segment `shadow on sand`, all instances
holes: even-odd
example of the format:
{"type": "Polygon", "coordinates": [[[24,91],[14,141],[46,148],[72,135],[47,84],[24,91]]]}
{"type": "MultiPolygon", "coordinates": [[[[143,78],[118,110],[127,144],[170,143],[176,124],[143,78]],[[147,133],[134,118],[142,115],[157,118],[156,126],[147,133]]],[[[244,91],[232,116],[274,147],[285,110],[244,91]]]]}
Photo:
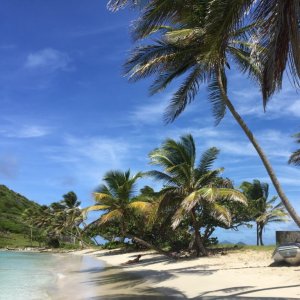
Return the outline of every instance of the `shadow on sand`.
{"type": "MultiPolygon", "coordinates": [[[[88,281],[85,281],[84,284],[101,287],[101,296],[88,298],[88,300],[154,300],[185,299],[202,299],[206,300],[223,299],[245,299],[249,300],[254,299],[270,300],[283,299],[298,299],[296,298],[262,297],[251,297],[252,293],[270,290],[276,295],[276,290],[300,287],[300,285],[278,286],[270,288],[258,288],[254,286],[234,286],[229,288],[210,290],[191,298],[188,297],[180,291],[176,289],[160,287],[158,288],[150,288],[154,283],[161,283],[165,281],[176,277],[176,273],[194,274],[199,276],[199,284],[201,284],[201,276],[205,276],[210,275],[220,270],[231,269],[246,269],[255,267],[233,268],[218,268],[218,264],[214,265],[214,269],[209,269],[212,265],[202,265],[198,264],[194,266],[182,268],[175,268],[170,271],[160,271],[146,269],[144,270],[137,270],[131,271],[132,265],[121,267],[105,267],[104,269],[98,268],[89,268],[81,270],[80,272],[85,272],[90,274],[88,281]],[[215,294],[222,293],[226,296],[210,296],[210,294],[215,294]]],[[[153,258],[144,258],[139,262],[138,266],[147,266],[163,262],[167,264],[175,264],[177,263],[160,256],[153,258]]],[[[216,287],[219,285],[216,281],[216,287]]]]}

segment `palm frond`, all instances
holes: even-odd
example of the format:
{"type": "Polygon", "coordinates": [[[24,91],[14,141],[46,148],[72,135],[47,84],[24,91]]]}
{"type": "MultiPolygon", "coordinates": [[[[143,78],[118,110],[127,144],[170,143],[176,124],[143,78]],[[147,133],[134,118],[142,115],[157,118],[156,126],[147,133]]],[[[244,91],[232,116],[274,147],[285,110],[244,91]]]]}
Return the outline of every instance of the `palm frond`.
{"type": "Polygon", "coordinates": [[[116,210],[118,209],[114,210],[102,215],[99,222],[99,225],[105,224],[105,223],[113,221],[122,219],[123,217],[123,212],[120,210],[116,210]]]}
{"type": "Polygon", "coordinates": [[[89,207],[88,207],[84,209],[81,210],[83,211],[81,211],[84,218],[86,218],[88,213],[92,211],[104,211],[109,209],[111,207],[107,205],[94,205],[89,207]]]}
{"type": "MultiPolygon", "coordinates": [[[[223,94],[220,89],[220,87],[217,79],[215,75],[214,75],[211,80],[209,86],[208,84],[209,101],[211,102],[212,106],[213,115],[215,119],[215,125],[218,125],[220,122],[224,117],[226,113],[226,105],[224,101],[223,94]]],[[[222,75],[223,87],[224,87],[227,92],[227,81],[225,72],[223,70],[222,75]]]]}
{"type": "Polygon", "coordinates": [[[300,149],[295,151],[294,151],[292,155],[290,157],[288,161],[289,164],[292,164],[298,166],[300,165],[300,149]]]}
{"type": "Polygon", "coordinates": [[[152,32],[155,27],[164,25],[169,24],[171,20],[173,24],[177,16],[182,14],[188,7],[185,1],[176,1],[176,5],[174,5],[174,0],[152,0],[146,7],[143,12],[141,16],[134,24],[134,31],[133,35],[134,39],[141,39],[146,37],[152,32]]]}
{"type": "Polygon", "coordinates": [[[103,199],[104,201],[106,200],[110,201],[111,200],[114,198],[110,195],[105,193],[95,192],[94,191],[93,195],[96,202],[101,203],[103,199]]]}
{"type": "Polygon", "coordinates": [[[146,175],[151,177],[155,179],[156,180],[161,181],[166,184],[169,185],[173,183],[174,183],[174,178],[167,174],[156,170],[154,170],[146,172],[146,175]]]}
{"type": "Polygon", "coordinates": [[[198,93],[199,85],[205,81],[207,76],[206,71],[201,65],[196,65],[189,74],[175,94],[173,95],[169,105],[166,110],[164,114],[164,118],[166,123],[172,122],[184,111],[185,107],[193,101],[198,93]]]}
{"type": "Polygon", "coordinates": [[[266,106],[268,101],[275,91],[281,88],[283,75],[286,68],[287,62],[289,65],[289,70],[292,76],[294,83],[299,86],[300,66],[300,41],[299,26],[300,14],[299,1],[285,1],[268,0],[264,1],[260,1],[256,9],[256,19],[262,21],[261,30],[261,38],[265,47],[267,50],[263,58],[263,63],[264,67],[263,74],[263,82],[262,89],[264,106],[266,106]]]}
{"type": "Polygon", "coordinates": [[[198,175],[198,169],[195,170],[195,172],[197,180],[194,185],[198,189],[202,187],[211,185],[213,183],[217,183],[218,176],[221,175],[219,174],[225,170],[223,168],[219,168],[214,170],[205,172],[206,173],[201,172],[200,171],[198,175]]]}
{"type": "Polygon", "coordinates": [[[186,213],[185,209],[183,207],[179,207],[172,218],[172,225],[171,225],[174,230],[177,228],[184,218],[186,213]]]}
{"type": "Polygon", "coordinates": [[[220,153],[220,150],[215,147],[211,147],[204,152],[201,157],[198,168],[197,168],[200,172],[200,174],[204,174],[208,172],[217,158],[219,153],[220,153]]]}
{"type": "Polygon", "coordinates": [[[212,204],[210,208],[210,215],[216,220],[226,225],[226,226],[230,226],[232,221],[231,215],[229,210],[227,208],[220,204],[215,202],[215,203],[212,204]]]}
{"type": "Polygon", "coordinates": [[[131,208],[135,210],[138,214],[143,214],[141,215],[148,214],[152,211],[153,207],[152,203],[143,201],[133,201],[135,202],[131,202],[128,206],[128,208],[131,208]]]}
{"type": "Polygon", "coordinates": [[[216,202],[218,200],[225,200],[230,201],[239,202],[245,205],[247,205],[247,199],[245,195],[238,191],[233,189],[223,188],[208,187],[204,187],[192,193],[185,198],[182,203],[183,208],[187,211],[191,211],[196,205],[198,203],[201,201],[212,203],[216,202]]]}
{"type": "Polygon", "coordinates": [[[108,0],[107,8],[112,11],[114,12],[127,6],[130,6],[134,8],[140,8],[147,4],[150,1],[148,0],[110,0],[109,2],[108,0]]]}

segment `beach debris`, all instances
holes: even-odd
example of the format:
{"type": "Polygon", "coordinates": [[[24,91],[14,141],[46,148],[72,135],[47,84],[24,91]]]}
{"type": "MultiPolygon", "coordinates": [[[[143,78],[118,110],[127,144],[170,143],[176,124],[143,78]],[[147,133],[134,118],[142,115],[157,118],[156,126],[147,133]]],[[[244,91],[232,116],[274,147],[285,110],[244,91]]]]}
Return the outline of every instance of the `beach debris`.
{"type": "Polygon", "coordinates": [[[137,257],[131,260],[126,261],[128,262],[122,263],[122,265],[134,264],[139,262],[141,257],[143,256],[139,254],[138,256],[137,254],[137,257]]]}

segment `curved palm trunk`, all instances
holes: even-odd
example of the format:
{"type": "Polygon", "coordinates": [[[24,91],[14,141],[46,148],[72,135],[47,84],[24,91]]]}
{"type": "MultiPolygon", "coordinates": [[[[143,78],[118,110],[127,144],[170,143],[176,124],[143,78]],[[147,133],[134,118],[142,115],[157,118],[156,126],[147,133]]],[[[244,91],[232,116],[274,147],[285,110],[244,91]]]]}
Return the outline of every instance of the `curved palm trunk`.
{"type": "Polygon", "coordinates": [[[201,252],[203,256],[208,256],[208,253],[205,247],[204,246],[200,233],[200,229],[197,223],[195,212],[194,208],[191,212],[192,219],[193,223],[193,225],[195,232],[195,241],[197,248],[196,246],[197,257],[201,256],[200,255],[201,252]]]}
{"type": "Polygon", "coordinates": [[[218,69],[217,76],[218,83],[222,94],[223,99],[227,107],[233,116],[245,133],[252,144],[256,150],[263,163],[276,190],[282,202],[290,215],[296,224],[300,227],[300,216],[298,215],[285,194],[280,184],[270,163],[264,152],[256,140],[253,134],[241,117],[237,112],[234,107],[227,95],[226,91],[224,87],[222,79],[221,71],[222,70],[218,69]]]}
{"type": "Polygon", "coordinates": [[[142,245],[150,249],[152,249],[156,251],[161,254],[173,259],[176,259],[173,255],[155,246],[154,245],[147,242],[135,236],[128,234],[127,233],[127,237],[135,241],[141,245],[142,245]]]}

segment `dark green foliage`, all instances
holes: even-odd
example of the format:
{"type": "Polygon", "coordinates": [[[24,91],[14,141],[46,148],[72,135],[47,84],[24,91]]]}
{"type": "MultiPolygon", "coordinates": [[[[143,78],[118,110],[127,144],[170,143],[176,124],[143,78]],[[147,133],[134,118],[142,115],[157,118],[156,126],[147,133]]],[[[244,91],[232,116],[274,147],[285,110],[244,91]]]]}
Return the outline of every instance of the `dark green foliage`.
{"type": "Polygon", "coordinates": [[[7,231],[15,233],[22,233],[26,234],[28,231],[28,226],[24,225],[22,218],[22,214],[26,209],[40,207],[37,203],[29,200],[23,196],[9,189],[5,185],[0,185],[0,231],[7,231]]]}
{"type": "Polygon", "coordinates": [[[53,248],[58,248],[60,247],[60,243],[58,238],[50,238],[47,242],[47,246],[53,248]]]}
{"type": "MultiPolygon", "coordinates": [[[[300,165],[300,149],[297,149],[297,150],[293,152],[289,159],[288,163],[291,164],[298,166],[300,165]]],[[[294,135],[294,139],[295,138],[297,143],[300,144],[300,133],[298,133],[294,135]]]]}
{"type": "Polygon", "coordinates": [[[119,241],[111,241],[106,243],[105,243],[103,247],[105,249],[110,249],[108,250],[120,248],[124,246],[126,244],[119,241]]]}

